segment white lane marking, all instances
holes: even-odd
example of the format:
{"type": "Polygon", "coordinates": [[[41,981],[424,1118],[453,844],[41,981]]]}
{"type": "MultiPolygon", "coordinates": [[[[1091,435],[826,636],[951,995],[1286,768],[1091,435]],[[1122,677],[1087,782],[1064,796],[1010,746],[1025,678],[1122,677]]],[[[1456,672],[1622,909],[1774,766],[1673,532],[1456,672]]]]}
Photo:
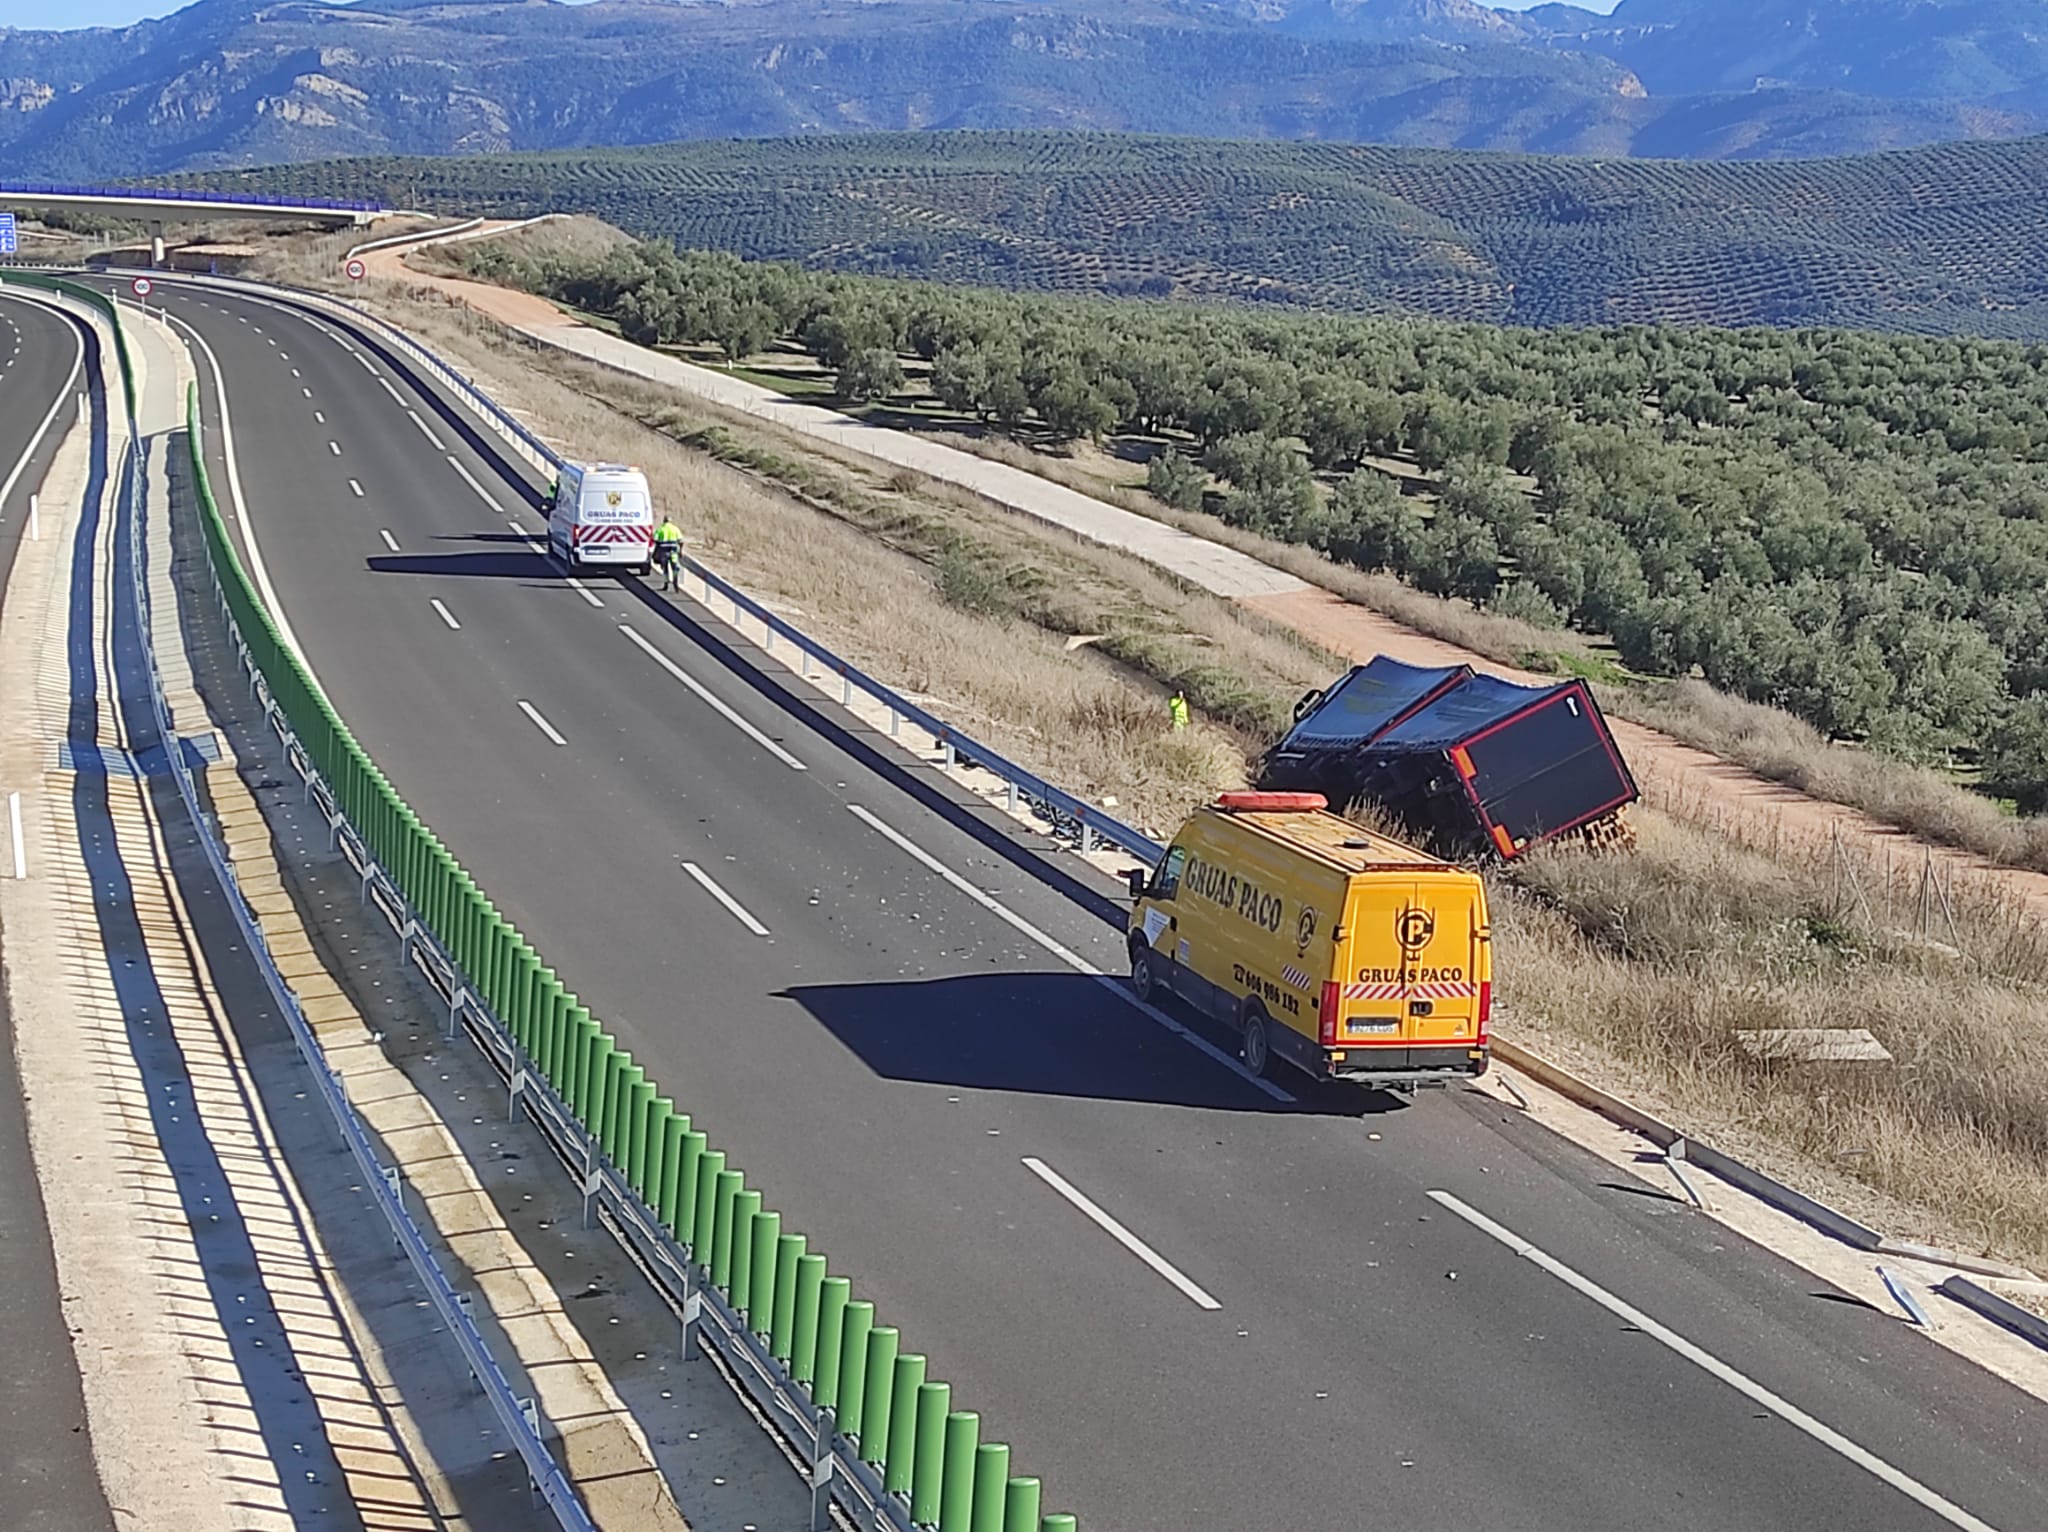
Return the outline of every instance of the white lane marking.
{"type": "Polygon", "coordinates": [[[15,880],[24,880],[27,874],[20,793],[16,791],[9,794],[9,814],[12,852],[15,880]]]}
{"type": "Polygon", "coordinates": [[[544,734],[557,746],[565,746],[568,741],[528,702],[522,699],[517,704],[544,734]]]}
{"type": "MultiPolygon", "coordinates": [[[[301,374],[300,370],[295,367],[291,369],[291,373],[294,378],[300,378],[301,374]]],[[[309,395],[310,397],[310,391],[307,391],[309,395]]]]}
{"type": "Polygon", "coordinates": [[[309,399],[313,397],[312,392],[309,387],[302,387],[302,397],[309,399]]]}
{"type": "MultiPolygon", "coordinates": [[[[507,515],[503,507],[454,455],[448,455],[446,459],[479,497],[490,507],[492,511],[502,517],[507,515]]],[[[428,432],[430,439],[433,433],[428,432]]]]}
{"type": "Polygon", "coordinates": [[[1956,1527],[1972,1532],[1997,1532],[1991,1526],[1674,1331],[1447,1191],[1432,1189],[1427,1196],[1522,1258],[1527,1260],[1757,1404],[1956,1527]]]}
{"type": "Polygon", "coordinates": [[[745,927],[756,936],[767,937],[771,934],[768,929],[721,887],[697,864],[685,861],[682,865],[686,872],[745,927]]]}
{"type": "Polygon", "coordinates": [[[1209,1311],[1220,1310],[1221,1303],[1163,1258],[1042,1160],[1027,1156],[1022,1159],[1023,1165],[1100,1227],[1119,1243],[1198,1306],[1209,1311]]]}
{"type": "MultiPolygon", "coordinates": [[[[460,630],[460,624],[441,600],[437,598],[430,598],[430,603],[441,618],[451,630],[460,630]]],[[[393,551],[397,551],[394,545],[393,551]]]]}
{"type": "Polygon", "coordinates": [[[388,529],[380,529],[380,536],[391,553],[398,553],[401,549],[388,529]]]}
{"type": "Polygon", "coordinates": [[[361,354],[351,349],[351,353],[372,377],[381,379],[381,375],[376,370],[373,364],[361,354]]]}
{"type": "Polygon", "coordinates": [[[627,625],[621,624],[619,630],[654,661],[759,745],[794,770],[807,770],[803,763],[712,693],[651,643],[627,625]]]}
{"type": "Polygon", "coordinates": [[[62,327],[72,335],[76,348],[72,365],[64,383],[42,421],[29,439],[21,456],[0,486],[0,508],[4,506],[17,481],[35,455],[61,408],[70,398],[84,361],[85,343],[82,335],[74,325],[66,324],[62,327]]]}
{"type": "Polygon", "coordinates": [[[408,409],[406,412],[408,416],[437,450],[445,451],[445,445],[415,411],[408,409]]]}
{"type": "Polygon", "coordinates": [[[338,457],[341,455],[341,450],[337,442],[330,440],[329,444],[332,454],[338,457]]]}
{"type": "Polygon", "coordinates": [[[364,497],[364,492],[359,482],[355,478],[351,478],[347,481],[354,496],[360,498],[364,497]]]}
{"type": "Polygon", "coordinates": [[[404,407],[404,399],[387,379],[378,378],[380,385],[393,401],[404,407]]]}
{"type": "Polygon", "coordinates": [[[316,423],[325,424],[324,412],[316,410],[315,413],[316,423]]]}
{"type": "Polygon", "coordinates": [[[166,314],[170,321],[190,337],[206,360],[214,382],[220,417],[221,446],[228,473],[230,494],[243,535],[243,544],[249,556],[250,570],[279,633],[298,658],[317,689],[325,693],[302,647],[298,642],[269,577],[248,511],[240,480],[224,378],[216,354],[197,330],[183,319],[166,314]]]}
{"type": "Polygon", "coordinates": [[[545,536],[530,531],[516,522],[508,519],[506,523],[510,531],[528,543],[534,545],[543,545],[546,541],[545,536]]]}
{"type": "Polygon", "coordinates": [[[1081,973],[1086,974],[1111,993],[1276,1101],[1291,1103],[1298,1099],[1281,1087],[1247,1069],[1243,1063],[1158,1008],[1138,999],[1122,978],[1104,972],[1001,903],[861,805],[848,804],[849,811],[947,883],[1081,973]]]}
{"type": "MultiPolygon", "coordinates": [[[[576,591],[588,604],[602,609],[605,603],[597,596],[578,578],[571,576],[566,578],[570,587],[576,591]]],[[[531,541],[539,542],[538,538],[531,541]]]]}

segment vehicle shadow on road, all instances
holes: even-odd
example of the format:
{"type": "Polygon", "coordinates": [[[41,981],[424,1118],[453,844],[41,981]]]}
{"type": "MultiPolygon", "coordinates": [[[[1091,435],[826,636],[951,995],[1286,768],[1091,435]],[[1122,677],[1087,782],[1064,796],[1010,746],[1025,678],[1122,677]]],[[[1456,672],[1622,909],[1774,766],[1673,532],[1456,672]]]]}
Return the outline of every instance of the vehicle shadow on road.
{"type": "MultiPolygon", "coordinates": [[[[962,1088],[1260,1113],[1358,1117],[1400,1110],[1405,1100],[1389,1093],[1293,1078],[1280,1082],[1295,1100],[1275,1100],[1239,1073],[1165,1028],[1093,977],[1067,972],[995,972],[890,983],[795,985],[778,994],[802,1007],[873,1071],[884,1078],[962,1088]]],[[[1190,1016],[1176,1019],[1222,1050],[1222,1040],[1190,1016]]]]}
{"type": "Polygon", "coordinates": [[[553,567],[540,553],[507,549],[503,551],[479,551],[444,553],[383,555],[370,558],[365,562],[371,571],[382,574],[518,579],[559,586],[566,591],[553,567]]]}

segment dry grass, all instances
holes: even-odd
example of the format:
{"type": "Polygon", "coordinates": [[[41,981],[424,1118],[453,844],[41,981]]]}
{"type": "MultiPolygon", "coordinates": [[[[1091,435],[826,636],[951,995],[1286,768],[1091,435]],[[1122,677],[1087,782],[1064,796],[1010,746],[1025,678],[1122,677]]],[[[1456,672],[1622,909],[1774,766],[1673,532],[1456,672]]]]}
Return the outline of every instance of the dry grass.
{"type": "Polygon", "coordinates": [[[1547,851],[1494,884],[1502,1010],[1528,1041],[1567,1037],[1618,1064],[1625,1090],[1651,1085],[1718,1141],[1759,1140],[1920,1210],[1949,1242],[2048,1266],[2048,949],[2040,931],[1987,902],[1957,910],[1958,948],[1919,937],[1910,896],[1863,904],[1846,896],[1824,867],[1770,859],[1653,811],[1641,814],[1639,853],[1623,857],[1547,851]],[[1866,1026],[1895,1057],[1893,1066],[1826,1067],[1757,1061],[1734,1036],[1746,1028],[1866,1026]]]}
{"type": "MultiPolygon", "coordinates": [[[[583,214],[551,218],[490,242],[494,248],[502,247],[537,262],[555,260],[571,264],[599,260],[619,247],[635,243],[631,236],[603,221],[583,214]]],[[[464,277],[471,275],[466,257],[477,243],[463,242],[430,247],[409,258],[409,263],[425,271],[464,277]]]]}
{"type": "MultiPolygon", "coordinates": [[[[2048,948],[2039,929],[1990,897],[1966,895],[1920,931],[1923,893],[1906,869],[1850,868],[1765,841],[1760,850],[1656,811],[1640,813],[1641,851],[1629,857],[1554,851],[1494,880],[1505,1031],[1656,1107],[1724,1146],[1899,1233],[2048,1266],[2048,948]],[[1755,1061],[1734,1042],[1738,1028],[1865,1025],[1895,1054],[1895,1067],[1851,1075],[1755,1061]]],[[[1059,623],[1109,614],[1181,658],[1194,651],[1238,684],[1282,704],[1331,660],[1223,604],[1096,548],[1031,528],[933,484],[902,482],[614,375],[551,355],[544,368],[475,318],[386,292],[382,305],[573,453],[637,459],[719,566],[875,674],[921,696],[1035,770],[1093,798],[1112,791],[1156,832],[1215,789],[1242,781],[1252,735],[1209,722],[1180,737],[1166,731],[1154,670],[1138,659],[1068,648],[1059,623]],[[685,445],[685,439],[715,445],[750,469],[685,445]],[[766,473],[790,476],[789,491],[763,482],[766,473]]]]}

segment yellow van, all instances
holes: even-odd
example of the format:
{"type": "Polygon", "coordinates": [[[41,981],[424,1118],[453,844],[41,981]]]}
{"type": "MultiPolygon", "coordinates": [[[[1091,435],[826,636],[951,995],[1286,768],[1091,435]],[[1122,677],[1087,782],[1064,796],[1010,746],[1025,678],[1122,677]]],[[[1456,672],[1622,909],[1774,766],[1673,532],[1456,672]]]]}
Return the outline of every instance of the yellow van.
{"type": "Polygon", "coordinates": [[[1492,979],[1488,915],[1483,881],[1474,873],[1366,831],[1328,811],[1321,794],[1244,792],[1224,794],[1183,825],[1155,870],[1132,870],[1129,940],[1133,985],[1139,997],[1152,1002],[1174,994],[1238,1030],[1246,1066],[1268,1076],[1281,1059],[1317,1078],[1337,1078],[1402,1089],[1481,1075],[1488,1063],[1492,979]]]}

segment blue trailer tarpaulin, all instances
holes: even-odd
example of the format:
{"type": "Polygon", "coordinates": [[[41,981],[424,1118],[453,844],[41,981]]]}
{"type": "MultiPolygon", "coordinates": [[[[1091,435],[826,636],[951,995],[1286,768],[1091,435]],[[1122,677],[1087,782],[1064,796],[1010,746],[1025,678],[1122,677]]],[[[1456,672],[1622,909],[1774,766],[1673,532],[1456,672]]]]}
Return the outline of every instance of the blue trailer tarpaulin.
{"type": "Polygon", "coordinates": [[[1636,799],[1637,789],[1588,688],[1581,680],[1532,687],[1477,673],[1467,666],[1425,668],[1381,656],[1355,669],[1324,692],[1304,699],[1295,726],[1269,756],[1259,778],[1262,788],[1318,791],[1346,808],[1367,801],[1395,814],[1416,834],[1448,852],[1489,852],[1508,858],[1606,816],[1636,799]]]}

